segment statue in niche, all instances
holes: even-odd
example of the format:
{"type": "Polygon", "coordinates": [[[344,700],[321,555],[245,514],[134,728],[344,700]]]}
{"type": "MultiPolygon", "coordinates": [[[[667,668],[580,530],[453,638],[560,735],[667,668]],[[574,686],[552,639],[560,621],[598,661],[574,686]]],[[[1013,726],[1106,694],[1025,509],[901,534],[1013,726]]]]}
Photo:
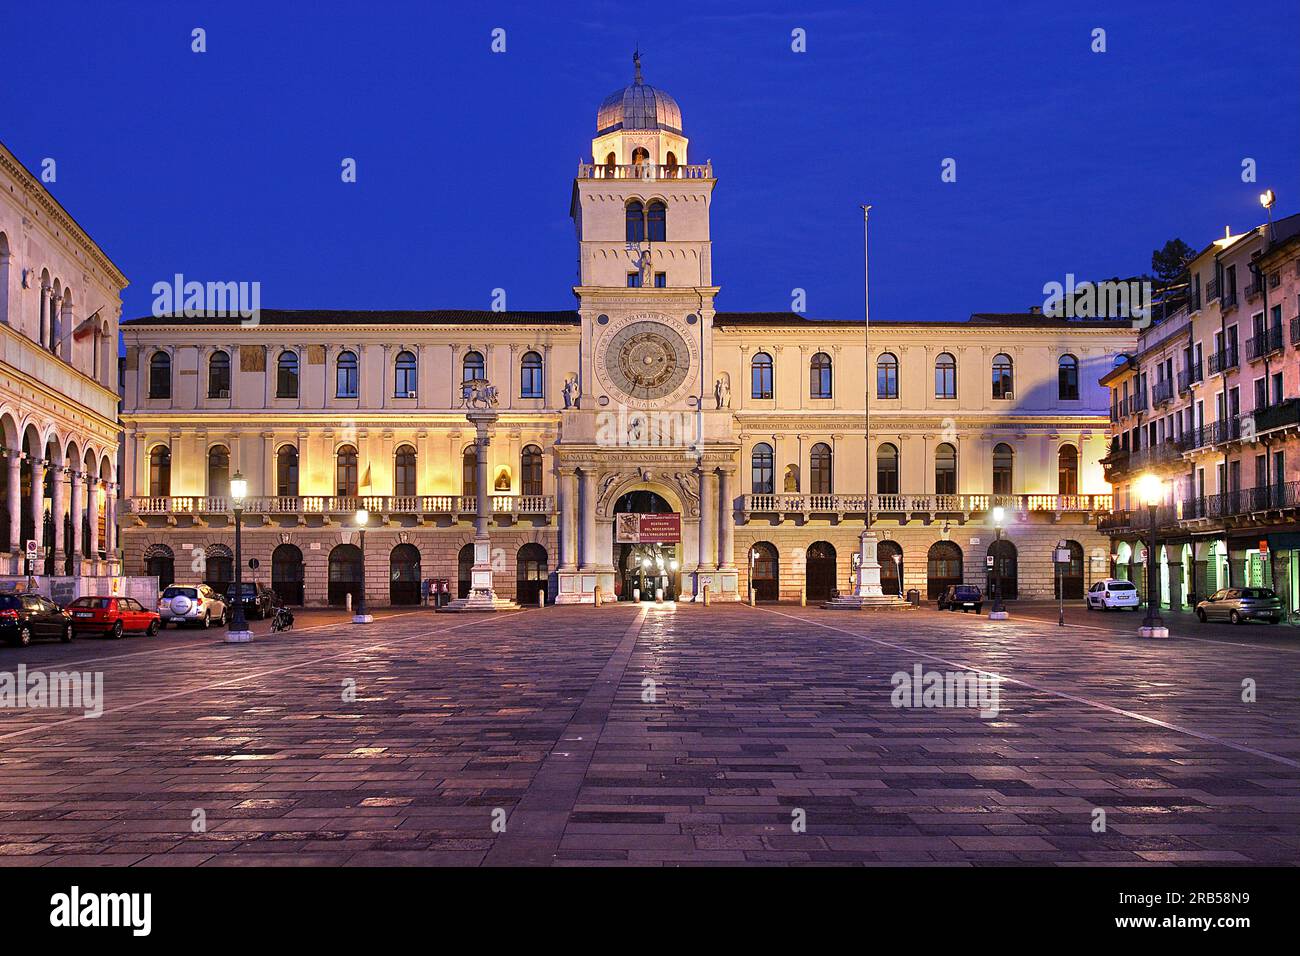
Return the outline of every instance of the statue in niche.
{"type": "Polygon", "coordinates": [[[579,396],[577,378],[572,376],[565,379],[563,387],[563,401],[565,409],[577,408],[579,396]]]}
{"type": "Polygon", "coordinates": [[[799,490],[799,466],[792,464],[787,467],[784,479],[784,491],[790,493],[797,493],[799,490]]]}
{"type": "Polygon", "coordinates": [[[729,376],[724,372],[720,378],[716,381],[714,392],[716,408],[720,410],[730,408],[731,404],[731,396],[729,380],[729,376]]]}

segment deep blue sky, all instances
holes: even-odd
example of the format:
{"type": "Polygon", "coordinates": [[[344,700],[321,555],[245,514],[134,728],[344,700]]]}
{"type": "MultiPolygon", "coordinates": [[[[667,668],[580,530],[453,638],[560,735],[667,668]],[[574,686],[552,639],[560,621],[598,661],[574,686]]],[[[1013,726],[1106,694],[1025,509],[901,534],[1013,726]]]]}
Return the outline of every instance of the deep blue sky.
{"type": "Polygon", "coordinates": [[[1297,0],[1160,3],[843,3],[710,5],[706,3],[484,4],[317,0],[311,3],[48,0],[20,15],[13,3],[0,12],[0,138],[32,170],[48,155],[59,162],[53,192],[131,279],[124,315],[148,313],[153,283],[178,271],[195,280],[261,280],[264,308],[488,308],[493,287],[505,287],[510,309],[572,308],[576,254],[568,207],[575,164],[588,153],[600,99],[631,80],[631,48],[640,43],[647,82],[668,90],[681,103],[692,160],[715,162],[714,271],[723,310],[784,310],[794,287],[806,288],[810,316],[852,319],[861,316],[861,201],[872,201],[872,316],[884,319],[958,319],[976,311],[1020,310],[1041,300],[1044,281],[1143,272],[1155,247],[1176,234],[1196,246],[1259,221],[1258,191],[1269,184],[1279,193],[1278,216],[1300,209],[1300,58],[1296,57],[1297,0]],[[340,182],[340,159],[357,158],[359,183],[340,182]],[[207,28],[208,53],[190,53],[190,29],[207,28]],[[1240,182],[1242,158],[1258,160],[1259,184],[1240,182]],[[1108,53],[1089,52],[1092,28],[1106,29],[1108,53]],[[957,158],[957,183],[939,181],[944,157],[957,158]],[[492,28],[507,29],[507,53],[489,49],[492,28]],[[789,50],[794,27],[807,30],[808,53],[789,50]]]}

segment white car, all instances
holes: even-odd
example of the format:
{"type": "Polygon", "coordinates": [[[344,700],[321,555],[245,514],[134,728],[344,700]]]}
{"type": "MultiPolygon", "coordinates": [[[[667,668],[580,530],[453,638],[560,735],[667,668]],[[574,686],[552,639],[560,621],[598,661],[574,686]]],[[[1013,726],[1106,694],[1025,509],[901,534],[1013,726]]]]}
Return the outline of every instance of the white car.
{"type": "Polygon", "coordinates": [[[1142,605],[1136,585],[1131,582],[1115,579],[1105,579],[1095,583],[1085,594],[1085,605],[1088,610],[1118,608],[1137,609],[1142,605]]]}
{"type": "Polygon", "coordinates": [[[224,598],[214,590],[205,584],[191,585],[173,585],[166,588],[159,600],[158,609],[163,627],[172,622],[178,627],[185,624],[207,628],[214,624],[219,626],[226,624],[226,606],[224,598]]]}

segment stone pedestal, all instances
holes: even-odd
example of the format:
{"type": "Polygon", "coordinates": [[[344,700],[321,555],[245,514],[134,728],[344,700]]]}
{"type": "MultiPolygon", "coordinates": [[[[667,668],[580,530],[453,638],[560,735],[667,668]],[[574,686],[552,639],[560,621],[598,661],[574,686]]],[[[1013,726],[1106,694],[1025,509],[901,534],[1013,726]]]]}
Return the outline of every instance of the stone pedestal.
{"type": "Polygon", "coordinates": [[[860,536],[859,564],[853,594],[841,595],[823,604],[823,608],[841,610],[857,610],[868,608],[901,609],[912,606],[898,595],[883,595],[880,579],[880,568],[876,552],[878,540],[874,531],[868,528],[860,536]]]}

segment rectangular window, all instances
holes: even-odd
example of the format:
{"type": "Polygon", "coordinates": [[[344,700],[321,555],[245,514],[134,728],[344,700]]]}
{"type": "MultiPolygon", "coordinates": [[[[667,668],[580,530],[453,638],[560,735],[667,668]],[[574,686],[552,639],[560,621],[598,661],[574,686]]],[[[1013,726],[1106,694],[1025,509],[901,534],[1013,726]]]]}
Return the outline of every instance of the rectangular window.
{"type": "Polygon", "coordinates": [[[658,272],[654,274],[654,288],[667,288],[666,273],[662,272],[658,272]]]}
{"type": "Polygon", "coordinates": [[[638,288],[642,287],[642,280],[640,272],[629,272],[627,275],[627,288],[638,288]]]}
{"type": "Polygon", "coordinates": [[[1266,408],[1268,404],[1267,380],[1262,377],[1254,380],[1254,407],[1256,411],[1266,408]]]}

